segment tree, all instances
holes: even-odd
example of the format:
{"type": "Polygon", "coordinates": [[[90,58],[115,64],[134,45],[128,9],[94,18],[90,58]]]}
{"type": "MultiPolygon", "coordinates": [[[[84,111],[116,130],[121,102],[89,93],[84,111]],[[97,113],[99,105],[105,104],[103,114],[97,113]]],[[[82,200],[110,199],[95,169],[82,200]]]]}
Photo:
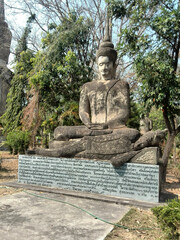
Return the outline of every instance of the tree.
{"type": "Polygon", "coordinates": [[[72,100],[77,101],[79,100],[79,96],[80,86],[85,82],[89,81],[91,77],[94,57],[94,47],[91,52],[89,49],[93,47],[91,44],[91,38],[90,33],[92,29],[92,22],[81,17],[78,18],[74,12],[68,18],[63,20],[62,24],[58,26],[51,32],[51,30],[47,33],[46,37],[42,39],[43,45],[43,51],[39,52],[34,60],[34,67],[30,75],[30,80],[32,85],[39,90],[40,100],[49,110],[52,108],[54,109],[64,102],[72,100]]]}
{"type": "Polygon", "coordinates": [[[35,19],[35,14],[32,14],[28,19],[26,23],[26,27],[25,27],[22,35],[18,42],[18,44],[15,51],[15,62],[18,62],[20,60],[21,56],[20,57],[21,52],[28,50],[28,39],[32,29],[32,24],[35,19]]]}
{"type": "Polygon", "coordinates": [[[15,21],[12,20],[12,15],[15,18],[23,14],[24,17],[35,16],[34,20],[34,24],[32,32],[29,38],[29,48],[32,50],[40,50],[40,37],[43,33],[45,36],[48,32],[48,27],[51,25],[60,25],[63,21],[63,20],[68,18],[69,14],[74,11],[78,17],[82,16],[87,19],[88,17],[93,23],[93,29],[91,32],[92,43],[93,45],[97,43],[99,44],[104,35],[105,22],[106,10],[104,0],[94,0],[76,1],[68,0],[64,1],[34,0],[15,0],[7,1],[5,0],[6,12],[6,17],[9,24],[10,28],[13,33],[13,37],[17,42],[23,34],[19,34],[19,30],[21,33],[21,25],[15,21]]]}
{"type": "Polygon", "coordinates": [[[126,16],[127,20],[127,27],[120,33],[121,41],[119,45],[119,50],[123,56],[127,56],[133,60],[133,65],[136,72],[137,76],[141,83],[142,100],[145,104],[147,110],[149,111],[152,106],[155,106],[162,109],[164,119],[168,132],[168,137],[162,158],[164,165],[164,174],[163,178],[165,181],[166,170],[168,162],[168,158],[173,146],[174,137],[180,132],[180,126],[176,126],[175,121],[176,117],[180,112],[180,90],[179,86],[180,80],[178,70],[178,62],[180,46],[180,1],[165,0],[154,1],[150,0],[146,1],[145,0],[135,1],[124,0],[124,1],[119,0],[117,1],[110,1],[112,8],[113,15],[117,18],[120,18],[126,16]]]}
{"type": "Polygon", "coordinates": [[[7,98],[6,111],[0,119],[4,129],[3,129],[5,134],[15,129],[21,125],[21,120],[23,109],[28,103],[27,97],[27,93],[29,86],[28,78],[28,74],[32,68],[32,59],[34,56],[32,51],[28,50],[28,37],[31,31],[31,24],[33,21],[35,16],[31,16],[28,20],[24,29],[24,31],[20,40],[17,46],[15,56],[16,54],[16,60],[15,58],[16,64],[14,74],[14,75],[11,81],[11,85],[7,98]]]}
{"type": "Polygon", "coordinates": [[[64,121],[75,123],[80,121],[76,117],[76,113],[71,114],[72,110],[78,112],[78,107],[80,88],[84,83],[91,80],[93,76],[92,70],[95,56],[94,55],[95,48],[92,43],[91,32],[93,28],[93,22],[83,17],[78,17],[75,12],[71,12],[68,17],[64,19],[60,25],[50,25],[49,30],[45,37],[42,40],[42,50],[38,52],[33,60],[33,68],[29,73],[29,82],[31,86],[31,90],[29,92],[29,104],[25,107],[22,121],[23,127],[27,130],[31,130],[33,137],[39,132],[44,132],[40,135],[46,135],[52,133],[54,129],[58,124],[59,116],[61,125],[64,121]],[[72,115],[75,118],[72,120],[72,115]],[[69,113],[69,120],[67,116],[69,113]],[[75,103],[76,107],[73,107],[75,103]]]}
{"type": "Polygon", "coordinates": [[[152,121],[153,125],[153,130],[158,130],[158,129],[162,130],[166,128],[166,125],[163,118],[163,113],[161,109],[157,109],[154,107],[152,107],[150,113],[149,112],[149,117],[152,121]]]}
{"type": "Polygon", "coordinates": [[[21,119],[23,111],[23,109],[27,104],[27,98],[26,94],[28,90],[29,86],[28,81],[28,77],[27,75],[32,68],[32,64],[31,60],[33,56],[32,52],[27,50],[26,52],[21,52],[19,60],[16,65],[13,79],[11,81],[11,85],[7,98],[6,111],[2,116],[0,120],[3,126],[3,130],[5,134],[21,126],[21,119]]]}

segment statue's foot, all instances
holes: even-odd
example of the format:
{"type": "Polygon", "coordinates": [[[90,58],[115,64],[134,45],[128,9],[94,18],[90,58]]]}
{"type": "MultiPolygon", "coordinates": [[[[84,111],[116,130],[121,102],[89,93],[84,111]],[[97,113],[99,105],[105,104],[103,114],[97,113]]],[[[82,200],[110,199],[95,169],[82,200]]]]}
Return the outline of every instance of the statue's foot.
{"type": "Polygon", "coordinates": [[[117,155],[111,158],[111,162],[114,167],[119,167],[123,165],[125,163],[131,160],[138,152],[139,151],[132,151],[122,154],[117,155]]]}

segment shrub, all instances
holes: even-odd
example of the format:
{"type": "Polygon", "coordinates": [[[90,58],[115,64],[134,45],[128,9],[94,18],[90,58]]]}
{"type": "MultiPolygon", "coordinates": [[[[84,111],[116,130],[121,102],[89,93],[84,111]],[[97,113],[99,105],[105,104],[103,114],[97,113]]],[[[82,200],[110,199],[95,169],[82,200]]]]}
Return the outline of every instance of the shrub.
{"type": "Polygon", "coordinates": [[[25,153],[25,149],[26,151],[29,145],[30,139],[30,133],[26,131],[16,130],[12,130],[14,131],[9,132],[6,139],[6,144],[7,144],[9,148],[11,153],[15,154],[20,153],[22,154],[25,153]]]}
{"type": "Polygon", "coordinates": [[[168,239],[177,240],[179,239],[180,235],[180,200],[176,199],[174,199],[170,201],[169,202],[166,206],[161,206],[153,208],[152,209],[153,214],[157,217],[158,222],[159,222],[162,229],[167,235],[168,237],[168,239]]]}

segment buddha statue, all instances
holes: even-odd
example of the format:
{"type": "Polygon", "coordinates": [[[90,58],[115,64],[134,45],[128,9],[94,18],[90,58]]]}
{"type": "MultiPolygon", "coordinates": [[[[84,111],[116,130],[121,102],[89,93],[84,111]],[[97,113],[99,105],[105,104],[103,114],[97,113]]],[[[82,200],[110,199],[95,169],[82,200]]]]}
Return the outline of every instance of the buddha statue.
{"type": "MultiPolygon", "coordinates": [[[[116,71],[116,67],[117,53],[107,33],[96,54],[96,58],[100,76],[99,79],[86,83],[82,87],[80,95],[79,110],[79,115],[82,122],[85,126],[73,127],[75,126],[70,127],[60,126],[55,129],[55,140],[66,140],[76,138],[80,138],[86,136],[93,136],[100,135],[109,134],[122,131],[134,135],[134,134],[139,136],[139,132],[134,129],[129,129],[125,126],[129,118],[130,109],[129,90],[129,86],[127,82],[115,78],[116,71]]],[[[105,31],[108,33],[108,30],[105,31]]]]}
{"type": "Polygon", "coordinates": [[[81,120],[84,125],[78,126],[60,126],[55,129],[54,134],[54,140],[49,145],[49,149],[36,149],[34,153],[47,156],[56,157],[72,157],[92,159],[110,160],[114,166],[118,166],[128,161],[138,154],[141,149],[150,146],[158,146],[160,140],[158,139],[159,133],[155,134],[156,138],[154,138],[154,133],[149,134],[146,139],[145,134],[141,140],[139,131],[135,129],[129,128],[126,125],[129,117],[130,111],[129,83],[115,77],[116,73],[116,67],[117,53],[108,35],[109,31],[108,23],[106,29],[106,34],[96,54],[96,58],[100,76],[98,79],[84,84],[81,89],[79,107],[79,115],[81,120]]]}

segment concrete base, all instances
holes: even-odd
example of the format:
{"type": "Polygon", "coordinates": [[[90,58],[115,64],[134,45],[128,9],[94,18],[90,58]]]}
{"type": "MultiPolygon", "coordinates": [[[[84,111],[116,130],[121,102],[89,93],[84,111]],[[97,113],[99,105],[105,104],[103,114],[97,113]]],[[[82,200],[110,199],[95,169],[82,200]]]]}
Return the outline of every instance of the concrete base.
{"type": "Polygon", "coordinates": [[[103,240],[109,232],[113,229],[113,225],[103,222],[81,210],[81,208],[91,213],[100,218],[113,223],[117,222],[129,211],[129,207],[127,207],[115,204],[95,201],[86,199],[81,199],[51,193],[40,193],[27,191],[38,196],[30,195],[25,192],[18,193],[0,198],[0,223],[1,221],[0,233],[1,239],[6,240],[43,240],[57,239],[60,240],[103,240]],[[80,208],[73,207],[72,205],[79,207],[80,208]]]}
{"type": "Polygon", "coordinates": [[[96,193],[121,197],[144,201],[155,202],[159,202],[159,192],[160,188],[159,179],[159,166],[155,165],[143,164],[127,163],[120,167],[114,168],[110,162],[106,161],[85,160],[79,159],[55,158],[25,155],[21,155],[19,158],[19,171],[18,176],[19,183],[40,185],[43,186],[55,187],[73,190],[96,193]]]}

